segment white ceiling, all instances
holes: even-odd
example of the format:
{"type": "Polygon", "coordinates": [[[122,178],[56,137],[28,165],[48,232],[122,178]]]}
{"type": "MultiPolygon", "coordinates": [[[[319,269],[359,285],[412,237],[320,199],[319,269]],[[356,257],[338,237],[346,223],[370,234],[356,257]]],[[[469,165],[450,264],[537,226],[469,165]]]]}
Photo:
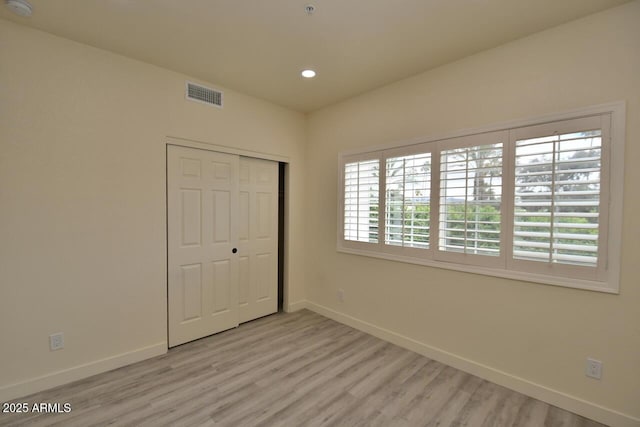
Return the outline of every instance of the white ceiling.
{"type": "Polygon", "coordinates": [[[624,3],[630,0],[29,0],[34,10],[33,16],[25,19],[13,14],[6,8],[0,8],[0,17],[177,71],[303,112],[308,112],[463,57],[583,16],[624,3]],[[319,74],[309,81],[300,77],[300,71],[309,66],[319,74]],[[312,3],[317,11],[312,15],[305,14],[304,5],[312,3]]]}

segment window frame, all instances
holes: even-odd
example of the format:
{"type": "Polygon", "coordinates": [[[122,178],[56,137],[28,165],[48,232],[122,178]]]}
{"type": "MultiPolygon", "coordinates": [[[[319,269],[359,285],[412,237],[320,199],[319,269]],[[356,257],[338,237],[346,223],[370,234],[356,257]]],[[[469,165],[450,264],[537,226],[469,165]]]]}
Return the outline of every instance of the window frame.
{"type": "Polygon", "coordinates": [[[617,294],[619,290],[622,224],[624,169],[625,119],[626,107],[624,100],[585,108],[458,131],[445,134],[380,145],[369,148],[339,152],[337,252],[347,253],[464,272],[545,284],[617,294]],[[597,267],[586,267],[513,259],[514,194],[515,166],[515,141],[535,129],[564,126],[566,121],[587,119],[593,116],[603,116],[602,124],[600,206],[597,267]],[[441,151],[460,146],[482,146],[492,133],[503,135],[500,248],[499,262],[487,262],[491,256],[455,253],[436,250],[439,246],[440,173],[441,151]],[[386,163],[389,158],[431,153],[429,248],[413,248],[386,244],[386,163]],[[344,168],[346,163],[375,159],[379,161],[379,202],[378,243],[373,243],[344,240],[344,168]]]}

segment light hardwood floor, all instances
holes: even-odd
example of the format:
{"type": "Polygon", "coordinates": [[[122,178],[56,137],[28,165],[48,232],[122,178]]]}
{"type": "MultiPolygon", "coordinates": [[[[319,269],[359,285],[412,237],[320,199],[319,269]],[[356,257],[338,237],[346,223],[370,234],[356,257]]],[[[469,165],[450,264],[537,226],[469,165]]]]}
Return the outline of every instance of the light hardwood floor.
{"type": "Polygon", "coordinates": [[[0,414],[0,425],[61,426],[121,425],[234,426],[505,426],[601,426],[594,422],[465,373],[303,309],[297,313],[273,315],[242,325],[238,328],[174,348],[165,355],[13,401],[72,403],[72,412],[65,414],[0,414]]]}

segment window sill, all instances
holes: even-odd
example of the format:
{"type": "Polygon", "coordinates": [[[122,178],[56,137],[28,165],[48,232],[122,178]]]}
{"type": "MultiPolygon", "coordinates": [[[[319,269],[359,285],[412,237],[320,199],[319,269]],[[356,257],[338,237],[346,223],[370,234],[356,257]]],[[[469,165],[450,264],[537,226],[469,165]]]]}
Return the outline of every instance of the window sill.
{"type": "Polygon", "coordinates": [[[531,273],[461,264],[449,262],[437,261],[429,259],[418,258],[367,250],[344,247],[338,244],[337,251],[343,253],[357,255],[426,266],[450,270],[496,277],[563,287],[614,294],[619,294],[617,283],[612,283],[569,278],[565,277],[557,277],[531,273]]]}

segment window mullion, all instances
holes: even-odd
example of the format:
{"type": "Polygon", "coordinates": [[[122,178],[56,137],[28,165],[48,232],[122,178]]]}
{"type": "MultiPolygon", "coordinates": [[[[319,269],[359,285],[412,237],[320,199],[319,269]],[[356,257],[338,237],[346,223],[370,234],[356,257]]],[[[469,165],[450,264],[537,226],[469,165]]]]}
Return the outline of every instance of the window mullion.
{"type": "Polygon", "coordinates": [[[384,250],[386,238],[386,156],[384,152],[379,157],[379,171],[378,194],[378,246],[380,250],[384,250]]]}
{"type": "Polygon", "coordinates": [[[360,163],[357,163],[357,173],[356,178],[357,176],[356,187],[356,205],[357,209],[356,230],[356,240],[360,241],[360,201],[361,197],[360,192],[360,163]]]}
{"type": "MultiPolygon", "coordinates": [[[[609,270],[611,255],[604,249],[612,245],[608,244],[609,238],[611,231],[609,228],[609,221],[613,202],[611,196],[612,191],[611,184],[611,149],[612,145],[611,132],[611,116],[602,116],[601,128],[602,127],[601,151],[602,155],[601,166],[600,207],[599,205],[600,217],[599,215],[598,259],[601,260],[598,264],[598,275],[601,277],[605,271],[609,270]]],[[[622,189],[615,189],[619,191],[622,189]]]]}
{"type": "Polygon", "coordinates": [[[430,247],[433,251],[434,259],[440,251],[440,203],[441,191],[440,187],[441,161],[441,157],[440,144],[438,143],[431,155],[432,160],[431,173],[431,187],[430,210],[430,247]]]}
{"type": "Polygon", "coordinates": [[[401,204],[400,217],[401,225],[400,230],[401,228],[400,237],[400,246],[404,246],[405,234],[405,207],[406,173],[406,159],[402,159],[402,176],[401,199],[401,204]]]}
{"type": "Polygon", "coordinates": [[[559,155],[558,148],[560,139],[558,135],[557,138],[553,143],[552,163],[551,172],[551,195],[550,218],[550,227],[549,234],[550,238],[549,243],[549,262],[553,264],[553,256],[555,248],[554,239],[555,208],[556,186],[556,155],[559,155]]]}
{"type": "Polygon", "coordinates": [[[510,261],[513,256],[513,235],[515,215],[515,140],[512,140],[511,131],[506,131],[504,136],[502,174],[502,189],[501,212],[501,236],[500,249],[501,253],[504,258],[504,264],[505,268],[510,268],[510,261]]]}
{"type": "Polygon", "coordinates": [[[467,223],[468,214],[469,180],[469,150],[467,147],[465,150],[465,189],[464,208],[463,212],[464,218],[464,226],[463,230],[464,236],[464,240],[463,253],[467,254],[468,244],[467,240],[468,232],[468,221],[467,223]]]}

